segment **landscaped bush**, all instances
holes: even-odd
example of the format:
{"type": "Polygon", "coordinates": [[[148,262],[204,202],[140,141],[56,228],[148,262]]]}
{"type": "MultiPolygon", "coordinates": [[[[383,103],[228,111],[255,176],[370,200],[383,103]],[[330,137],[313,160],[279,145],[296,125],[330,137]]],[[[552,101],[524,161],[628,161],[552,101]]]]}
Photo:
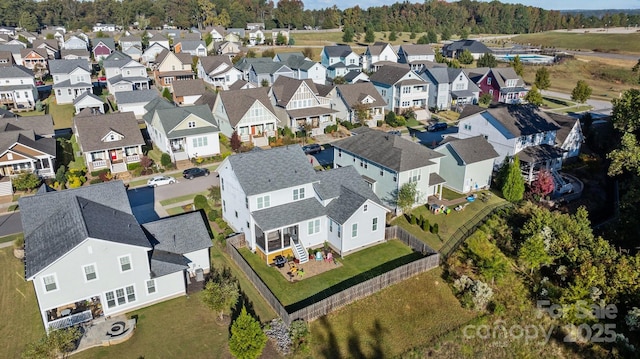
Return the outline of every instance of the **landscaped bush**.
{"type": "Polygon", "coordinates": [[[92,184],[96,184],[104,182],[101,180],[103,179],[97,178],[95,178],[89,181],[91,182],[88,183],[92,184]]]}
{"type": "Polygon", "coordinates": [[[219,218],[219,215],[217,211],[215,210],[210,210],[207,214],[208,220],[212,222],[219,218]]]}
{"type": "Polygon", "coordinates": [[[205,196],[201,195],[197,195],[194,197],[194,201],[193,203],[197,211],[198,210],[202,209],[206,210],[210,209],[208,202],[205,196]]]}
{"type": "Polygon", "coordinates": [[[438,223],[434,223],[433,226],[430,227],[431,232],[434,234],[438,234],[439,230],[438,223]]]}
{"type": "Polygon", "coordinates": [[[110,171],[108,168],[104,168],[106,169],[96,170],[91,172],[91,176],[94,177],[99,177],[101,175],[110,171]]]}
{"type": "Polygon", "coordinates": [[[332,133],[337,131],[338,130],[338,126],[336,125],[331,125],[326,127],[325,126],[324,133],[327,134],[332,133]]]}
{"type": "Polygon", "coordinates": [[[380,120],[379,119],[376,123],[377,127],[381,127],[383,125],[384,121],[380,120]]]}
{"type": "Polygon", "coordinates": [[[143,166],[138,162],[134,163],[131,163],[127,164],[127,169],[130,171],[137,170],[135,169],[140,168],[143,166]]]}
{"type": "Polygon", "coordinates": [[[417,219],[415,215],[413,214],[411,214],[410,219],[410,223],[413,225],[417,224],[417,219]]]}
{"type": "Polygon", "coordinates": [[[430,224],[428,220],[429,219],[424,219],[421,226],[422,230],[426,232],[430,230],[430,224]]]}
{"type": "Polygon", "coordinates": [[[166,153],[163,153],[161,156],[161,165],[166,168],[170,167],[172,165],[172,161],[170,155],[166,153]]]}
{"type": "Polygon", "coordinates": [[[30,191],[34,189],[40,185],[41,181],[39,177],[35,174],[30,172],[26,172],[19,175],[12,180],[14,186],[16,190],[26,190],[30,191]]]}

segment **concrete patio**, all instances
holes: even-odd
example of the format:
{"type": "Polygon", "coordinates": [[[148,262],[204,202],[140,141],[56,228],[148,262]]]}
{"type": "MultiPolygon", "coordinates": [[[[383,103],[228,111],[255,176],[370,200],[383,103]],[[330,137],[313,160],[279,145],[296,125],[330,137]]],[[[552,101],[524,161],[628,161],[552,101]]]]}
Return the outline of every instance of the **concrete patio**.
{"type": "Polygon", "coordinates": [[[128,319],[123,315],[106,318],[103,317],[92,321],[82,326],[84,331],[79,343],[78,347],[73,353],[81,352],[87,349],[99,346],[109,346],[121,343],[127,340],[133,335],[136,324],[136,319],[128,319]]]}

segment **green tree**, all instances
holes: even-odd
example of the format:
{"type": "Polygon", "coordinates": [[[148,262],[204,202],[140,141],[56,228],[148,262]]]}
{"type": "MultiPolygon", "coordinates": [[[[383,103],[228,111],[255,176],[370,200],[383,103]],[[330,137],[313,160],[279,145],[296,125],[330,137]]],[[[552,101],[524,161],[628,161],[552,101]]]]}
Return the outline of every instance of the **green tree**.
{"type": "Polygon", "coordinates": [[[391,31],[388,38],[389,41],[395,41],[397,40],[397,36],[396,31],[391,31]]]}
{"type": "Polygon", "coordinates": [[[224,312],[230,310],[238,301],[240,293],[236,282],[230,279],[219,276],[219,278],[213,279],[207,282],[203,291],[202,298],[203,302],[212,310],[218,312],[220,320],[223,320],[224,312]]]}
{"type": "Polygon", "coordinates": [[[342,84],[346,84],[346,81],[344,77],[342,76],[336,76],[333,80],[333,84],[336,85],[342,84]]]}
{"type": "Polygon", "coordinates": [[[434,58],[437,63],[445,63],[446,60],[440,51],[435,51],[435,54],[434,58]]]}
{"type": "Polygon", "coordinates": [[[193,200],[193,204],[196,210],[200,210],[201,209],[205,210],[205,212],[209,210],[211,208],[210,207],[206,198],[204,195],[196,195],[193,200]]]}
{"type": "Polygon", "coordinates": [[[66,358],[68,357],[70,352],[75,349],[76,342],[82,335],[78,328],[74,327],[52,331],[48,334],[41,338],[38,342],[28,344],[21,356],[23,359],[66,358]]]}
{"type": "Polygon", "coordinates": [[[302,0],[278,0],[276,9],[272,12],[274,12],[274,16],[277,20],[280,26],[280,27],[297,28],[301,28],[303,24],[302,23],[302,19],[303,15],[304,5],[302,0]]]}
{"type": "Polygon", "coordinates": [[[290,37],[288,41],[288,45],[290,46],[294,46],[295,44],[295,39],[292,37],[290,37]]]}
{"type": "Polygon", "coordinates": [[[521,173],[519,157],[515,156],[512,163],[511,162],[508,168],[508,172],[502,187],[502,191],[504,198],[510,202],[519,202],[523,197],[525,190],[525,183],[521,173]]]}
{"type": "Polygon", "coordinates": [[[640,58],[637,63],[632,67],[632,72],[633,72],[639,75],[638,76],[637,82],[640,83],[640,58]]]}
{"type": "Polygon", "coordinates": [[[468,65],[472,63],[473,63],[474,59],[472,54],[471,53],[468,49],[464,49],[463,52],[458,55],[458,61],[463,64],[468,65]]]}
{"type": "Polygon", "coordinates": [[[274,58],[275,54],[275,51],[272,49],[267,49],[261,53],[261,57],[264,58],[274,58]]]}
{"type": "Polygon", "coordinates": [[[365,42],[370,43],[374,42],[375,40],[375,34],[372,27],[370,26],[368,26],[366,31],[365,38],[365,42]]]}
{"type": "Polygon", "coordinates": [[[535,235],[525,240],[518,253],[518,259],[522,266],[529,270],[532,275],[534,270],[538,270],[542,266],[548,265],[552,263],[552,258],[546,251],[543,237],[540,235],[535,235]]]}
{"type": "Polygon", "coordinates": [[[218,204],[221,198],[221,194],[220,187],[218,186],[213,186],[213,185],[208,188],[208,193],[207,197],[216,205],[218,204]]]}
{"type": "Polygon", "coordinates": [[[173,98],[171,93],[168,87],[164,88],[162,92],[162,96],[166,99],[171,102],[173,101],[173,98]]]}
{"type": "Polygon", "coordinates": [[[578,81],[571,94],[571,99],[580,103],[584,103],[588,100],[592,93],[592,90],[584,80],[578,80],[578,81]]]}
{"type": "Polygon", "coordinates": [[[302,54],[307,58],[312,59],[314,55],[313,50],[311,47],[306,47],[302,50],[302,54]]]}
{"type": "Polygon", "coordinates": [[[29,191],[38,187],[41,183],[40,178],[35,174],[31,172],[26,172],[20,174],[12,180],[14,186],[16,190],[25,191],[29,191]]]}
{"type": "Polygon", "coordinates": [[[397,205],[404,213],[408,213],[416,202],[416,198],[418,194],[417,186],[417,182],[408,182],[403,184],[398,191],[397,200],[397,205]]]}
{"type": "Polygon", "coordinates": [[[479,104],[482,106],[486,107],[490,105],[493,100],[493,96],[491,94],[487,93],[482,93],[479,98],[479,104]]]}
{"type": "Polygon", "coordinates": [[[269,87],[269,81],[266,79],[262,79],[261,82],[261,87],[269,87]]]}
{"type": "Polygon", "coordinates": [[[497,60],[493,54],[489,53],[485,53],[478,58],[477,63],[477,67],[486,67],[493,68],[498,66],[497,60]]]}
{"type": "Polygon", "coordinates": [[[230,145],[232,149],[234,152],[238,152],[240,149],[242,145],[242,142],[238,133],[236,132],[238,131],[234,131],[232,134],[230,141],[230,145]]]}
{"type": "Polygon", "coordinates": [[[261,354],[265,346],[268,339],[260,326],[260,324],[255,318],[248,314],[245,307],[243,306],[240,314],[231,327],[231,335],[229,339],[229,350],[237,359],[257,359],[261,354]]]}
{"type": "Polygon", "coordinates": [[[429,44],[429,40],[427,36],[425,35],[424,35],[417,39],[417,44],[429,44]]]}
{"type": "Polygon", "coordinates": [[[436,43],[438,42],[438,38],[437,35],[434,30],[429,30],[426,35],[427,35],[428,43],[436,43]]]}
{"type": "Polygon", "coordinates": [[[543,104],[543,99],[542,95],[538,90],[537,86],[534,84],[525,96],[524,99],[526,101],[537,106],[539,106],[543,104]]]}
{"type": "Polygon", "coordinates": [[[469,36],[469,32],[466,28],[462,28],[459,33],[460,39],[467,39],[469,36]]]}
{"type": "Polygon", "coordinates": [[[450,39],[451,37],[451,33],[449,29],[448,28],[444,28],[441,32],[441,40],[445,41],[450,39]]]}
{"type": "Polygon", "coordinates": [[[536,72],[534,84],[538,89],[545,90],[549,88],[551,83],[550,82],[550,76],[549,72],[546,67],[545,68],[544,66],[539,69],[536,72]]]}
{"type": "Polygon", "coordinates": [[[172,165],[172,161],[170,155],[166,153],[162,153],[160,160],[162,166],[166,168],[172,165]]]}
{"type": "Polygon", "coordinates": [[[276,45],[286,45],[286,40],[287,40],[285,35],[279,32],[276,38],[276,45]]]}
{"type": "Polygon", "coordinates": [[[516,55],[512,61],[511,60],[510,65],[514,70],[518,76],[522,76],[524,71],[524,67],[520,59],[519,55],[516,55]]]}
{"type": "Polygon", "coordinates": [[[345,26],[343,30],[343,32],[342,41],[346,43],[352,42],[354,37],[354,32],[353,28],[349,26],[345,26]]]}

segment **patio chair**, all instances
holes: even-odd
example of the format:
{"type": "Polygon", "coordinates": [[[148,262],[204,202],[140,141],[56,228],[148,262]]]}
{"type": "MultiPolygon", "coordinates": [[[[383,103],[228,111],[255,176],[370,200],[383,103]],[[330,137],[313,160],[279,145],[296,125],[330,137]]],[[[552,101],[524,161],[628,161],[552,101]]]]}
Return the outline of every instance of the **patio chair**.
{"type": "Polygon", "coordinates": [[[325,260],[325,261],[329,262],[333,262],[333,256],[332,252],[329,252],[326,257],[325,260]]]}
{"type": "Polygon", "coordinates": [[[315,255],[315,260],[318,261],[322,261],[324,260],[323,255],[321,251],[317,251],[315,255]]]}

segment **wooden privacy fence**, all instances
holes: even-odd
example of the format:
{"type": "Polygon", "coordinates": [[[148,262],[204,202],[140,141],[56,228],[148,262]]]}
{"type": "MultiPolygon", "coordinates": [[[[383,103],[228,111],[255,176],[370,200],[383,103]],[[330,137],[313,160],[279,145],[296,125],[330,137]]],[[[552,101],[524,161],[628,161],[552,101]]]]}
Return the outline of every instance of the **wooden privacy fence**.
{"type": "Polygon", "coordinates": [[[467,222],[456,230],[450,238],[444,243],[439,252],[444,260],[450,256],[460,245],[465,240],[479,227],[486,221],[486,219],[496,211],[503,208],[512,206],[512,204],[502,202],[485,207],[467,222]]]}
{"type": "Polygon", "coordinates": [[[244,234],[240,234],[227,240],[226,248],[230,256],[260,293],[287,325],[296,319],[311,320],[327,314],[346,305],[375,293],[387,287],[434,268],[440,264],[440,255],[424,243],[399,227],[394,226],[385,229],[385,239],[397,238],[409,246],[415,251],[424,254],[421,258],[349,287],[341,291],[291,312],[287,310],[238,251],[237,248],[244,244],[244,234]]]}

